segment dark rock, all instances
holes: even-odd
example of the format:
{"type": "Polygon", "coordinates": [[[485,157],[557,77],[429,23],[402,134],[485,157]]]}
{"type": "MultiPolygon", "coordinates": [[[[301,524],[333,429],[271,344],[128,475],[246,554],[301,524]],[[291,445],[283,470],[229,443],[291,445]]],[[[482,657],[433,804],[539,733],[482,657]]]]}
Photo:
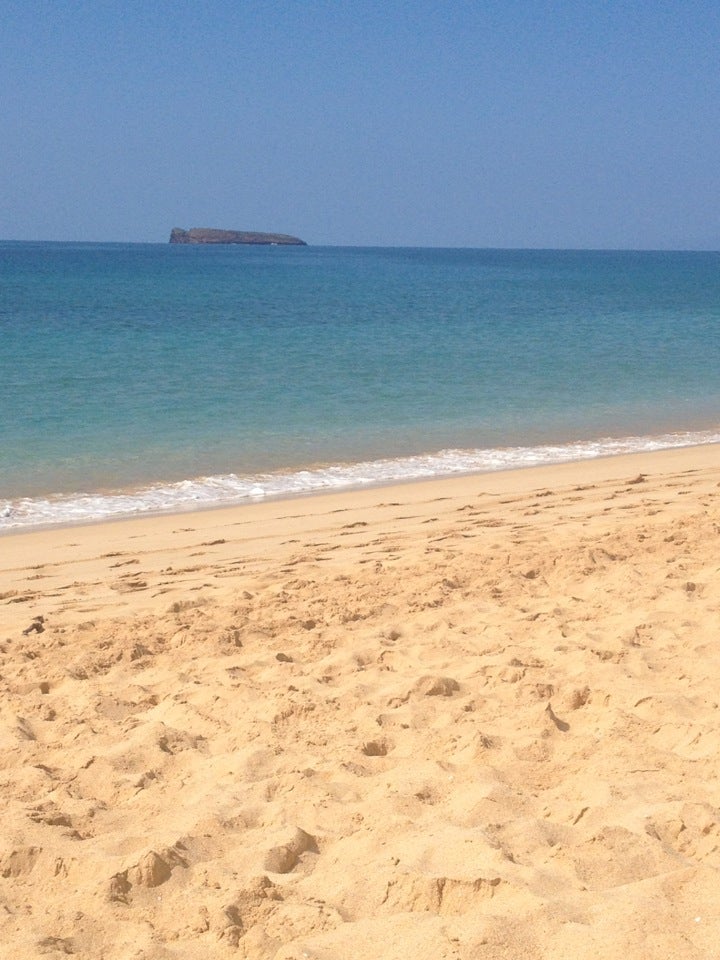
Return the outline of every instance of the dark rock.
{"type": "Polygon", "coordinates": [[[170,243],[177,244],[240,244],[263,245],[306,245],[305,241],[293,236],[282,234],[214,229],[210,228],[193,228],[187,231],[180,228],[173,228],[170,235],[170,243]]]}

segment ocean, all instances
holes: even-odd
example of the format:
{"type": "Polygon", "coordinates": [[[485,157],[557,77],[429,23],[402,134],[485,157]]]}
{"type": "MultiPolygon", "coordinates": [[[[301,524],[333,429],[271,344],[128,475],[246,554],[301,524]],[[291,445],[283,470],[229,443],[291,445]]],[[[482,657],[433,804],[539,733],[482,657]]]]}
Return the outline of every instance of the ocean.
{"type": "Polygon", "coordinates": [[[0,255],[0,531],[253,501],[258,499],[720,441],[720,254],[708,252],[648,252],[221,246],[1,242],[0,255]]]}

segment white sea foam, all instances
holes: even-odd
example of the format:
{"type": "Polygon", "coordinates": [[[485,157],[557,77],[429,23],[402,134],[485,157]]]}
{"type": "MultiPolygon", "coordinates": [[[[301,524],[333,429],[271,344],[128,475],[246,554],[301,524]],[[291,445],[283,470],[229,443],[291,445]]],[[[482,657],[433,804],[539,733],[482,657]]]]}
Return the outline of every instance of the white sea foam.
{"type": "Polygon", "coordinates": [[[0,532],[40,526],[91,522],[143,514],[180,512],[208,507],[239,504],[277,498],[462,474],[479,473],[582,460],[628,453],[644,452],[720,442],[720,431],[715,430],[642,437],[608,438],[553,445],[481,449],[450,449],[430,454],[402,458],[318,466],[302,470],[241,476],[234,474],[204,477],[130,490],[98,493],[78,493],[39,498],[0,499],[0,532]]]}

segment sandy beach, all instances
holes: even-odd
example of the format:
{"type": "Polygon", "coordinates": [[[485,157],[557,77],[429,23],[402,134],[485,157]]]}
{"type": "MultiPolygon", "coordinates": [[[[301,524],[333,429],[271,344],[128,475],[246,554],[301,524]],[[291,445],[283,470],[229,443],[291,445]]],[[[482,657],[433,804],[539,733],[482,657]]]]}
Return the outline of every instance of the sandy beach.
{"type": "Polygon", "coordinates": [[[715,957],[720,936],[720,691],[720,445],[199,512],[4,536],[0,541],[1,759],[0,956],[167,960],[171,958],[519,960],[626,960],[715,957]]]}

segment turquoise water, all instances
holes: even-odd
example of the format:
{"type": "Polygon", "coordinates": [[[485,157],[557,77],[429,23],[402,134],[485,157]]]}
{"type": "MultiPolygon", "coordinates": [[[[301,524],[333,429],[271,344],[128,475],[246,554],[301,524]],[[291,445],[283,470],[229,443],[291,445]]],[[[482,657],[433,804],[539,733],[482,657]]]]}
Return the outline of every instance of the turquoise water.
{"type": "Polygon", "coordinates": [[[5,528],[225,502],[327,488],[559,460],[720,439],[720,253],[529,251],[362,248],[204,247],[119,244],[0,243],[0,524],[5,528]]]}

